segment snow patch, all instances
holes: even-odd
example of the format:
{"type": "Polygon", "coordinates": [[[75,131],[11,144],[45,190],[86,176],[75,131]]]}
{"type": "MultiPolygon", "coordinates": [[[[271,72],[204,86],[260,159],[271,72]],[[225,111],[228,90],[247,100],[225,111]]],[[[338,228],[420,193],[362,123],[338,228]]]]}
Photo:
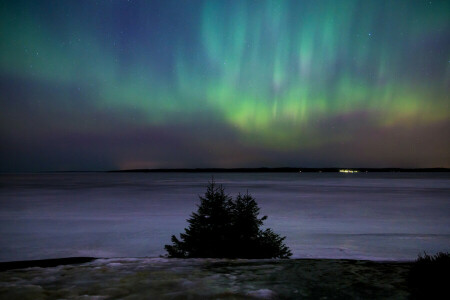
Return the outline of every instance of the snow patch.
{"type": "Polygon", "coordinates": [[[247,295],[258,298],[263,299],[274,299],[276,295],[276,293],[269,289],[261,289],[253,291],[247,293],[247,295]]]}

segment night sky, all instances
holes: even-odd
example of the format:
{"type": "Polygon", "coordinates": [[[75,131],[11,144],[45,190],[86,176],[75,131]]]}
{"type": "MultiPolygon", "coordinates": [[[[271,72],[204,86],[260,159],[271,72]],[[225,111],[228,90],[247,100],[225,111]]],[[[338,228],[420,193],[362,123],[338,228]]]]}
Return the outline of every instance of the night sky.
{"type": "Polygon", "coordinates": [[[102,170],[136,168],[229,167],[291,166],[318,167],[450,167],[450,1],[377,0],[248,1],[11,1],[0,2],[0,171],[102,170]]]}

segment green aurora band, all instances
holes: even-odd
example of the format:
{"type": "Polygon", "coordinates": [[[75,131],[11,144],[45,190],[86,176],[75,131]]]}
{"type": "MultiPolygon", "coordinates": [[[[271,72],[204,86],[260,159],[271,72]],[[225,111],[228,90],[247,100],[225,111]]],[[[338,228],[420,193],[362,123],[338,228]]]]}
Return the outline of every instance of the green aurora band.
{"type": "MultiPolygon", "coordinates": [[[[79,94],[69,97],[63,92],[56,92],[41,109],[42,120],[46,112],[65,113],[65,120],[58,120],[57,131],[83,134],[113,132],[126,123],[133,128],[161,128],[175,124],[190,126],[194,123],[204,124],[210,116],[233,132],[233,143],[283,154],[318,149],[332,143],[353,142],[356,128],[350,128],[346,125],[368,127],[379,131],[397,127],[412,133],[420,128],[449,123],[450,51],[450,1],[333,1],[168,1],[105,1],[97,4],[93,1],[41,1],[35,2],[5,1],[1,3],[0,32],[0,72],[2,81],[13,80],[24,82],[23,87],[31,83],[59,87],[78,87],[79,94]],[[100,125],[92,118],[79,122],[80,114],[75,108],[79,99],[85,99],[86,109],[115,116],[116,122],[100,125]],[[136,112],[133,118],[123,112],[136,112]]],[[[19,134],[30,129],[17,123],[14,106],[7,104],[15,99],[2,96],[2,138],[19,134]]],[[[119,167],[128,166],[126,154],[111,165],[119,167]]],[[[438,164],[449,167],[449,156],[445,154],[438,164]]],[[[144,154],[140,159],[144,168],[148,159],[144,154]]],[[[197,138],[199,148],[208,141],[197,138]]],[[[215,166],[238,166],[218,162],[215,166]]],[[[150,166],[167,167],[163,163],[150,166]]],[[[449,139],[437,133],[439,139],[449,139]]],[[[42,134],[37,127],[35,136],[42,134]]],[[[242,159],[239,167],[247,162],[242,159]]]]}

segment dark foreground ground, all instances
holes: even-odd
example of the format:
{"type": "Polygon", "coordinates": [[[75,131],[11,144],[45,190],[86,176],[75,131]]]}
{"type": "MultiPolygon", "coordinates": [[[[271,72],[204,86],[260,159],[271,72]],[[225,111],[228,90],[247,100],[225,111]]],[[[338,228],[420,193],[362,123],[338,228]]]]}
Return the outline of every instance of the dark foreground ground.
{"type": "Polygon", "coordinates": [[[60,260],[49,260],[0,264],[0,299],[408,299],[410,295],[407,278],[413,263],[379,262],[348,260],[297,259],[289,260],[238,260],[204,259],[124,258],[110,259],[71,258],[60,260]]]}

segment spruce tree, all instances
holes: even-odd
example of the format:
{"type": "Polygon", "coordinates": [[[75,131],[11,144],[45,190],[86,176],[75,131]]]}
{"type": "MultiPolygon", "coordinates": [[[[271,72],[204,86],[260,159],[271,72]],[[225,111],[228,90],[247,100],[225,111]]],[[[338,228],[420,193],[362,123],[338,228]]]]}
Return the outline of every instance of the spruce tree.
{"type": "Polygon", "coordinates": [[[251,258],[255,256],[259,242],[258,240],[260,231],[259,227],[263,225],[263,221],[268,218],[265,216],[258,218],[260,209],[254,199],[248,192],[244,195],[238,194],[234,203],[232,217],[233,215],[233,237],[234,239],[233,244],[237,246],[234,250],[234,256],[242,258],[251,258]]]}
{"type": "Polygon", "coordinates": [[[281,237],[269,228],[264,231],[260,229],[267,217],[258,218],[260,209],[257,204],[256,200],[247,192],[245,195],[238,194],[234,205],[233,218],[233,229],[235,241],[237,247],[235,256],[241,258],[289,258],[292,254],[288,247],[283,244],[285,237],[281,237]]]}
{"type": "Polygon", "coordinates": [[[232,223],[231,216],[232,204],[233,206],[232,198],[225,194],[223,187],[216,185],[214,178],[208,185],[204,196],[199,196],[200,202],[197,212],[193,212],[188,220],[189,227],[185,229],[185,233],[180,233],[180,241],[174,234],[171,238],[173,245],[166,245],[165,248],[168,253],[169,257],[226,257],[228,251],[232,223]]]}
{"type": "Polygon", "coordinates": [[[187,258],[193,257],[228,258],[288,258],[292,255],[289,249],[284,243],[285,237],[281,237],[270,229],[263,230],[259,229],[268,216],[259,217],[260,209],[255,200],[248,192],[244,195],[238,194],[234,202],[230,196],[225,194],[223,187],[218,185],[212,180],[207,187],[207,191],[204,196],[199,196],[200,202],[197,212],[192,213],[188,221],[189,225],[185,232],[180,234],[180,239],[173,235],[171,239],[173,245],[164,245],[169,257],[187,258]]]}

